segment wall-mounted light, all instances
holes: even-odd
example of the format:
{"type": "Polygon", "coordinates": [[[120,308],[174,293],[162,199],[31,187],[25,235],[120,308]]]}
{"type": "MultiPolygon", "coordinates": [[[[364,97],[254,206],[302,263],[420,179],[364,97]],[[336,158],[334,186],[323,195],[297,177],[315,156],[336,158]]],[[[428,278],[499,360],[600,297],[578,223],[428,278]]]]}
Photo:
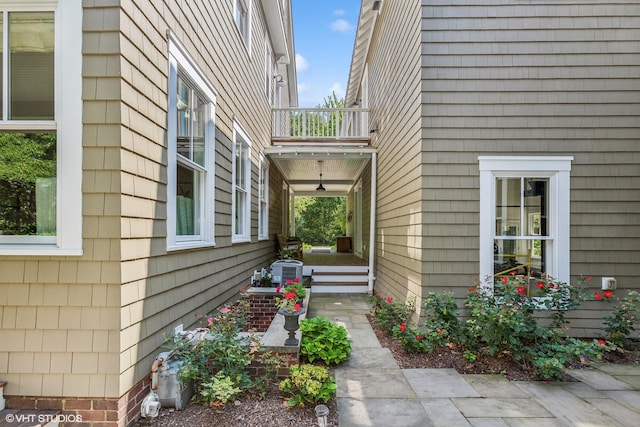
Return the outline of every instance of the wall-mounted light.
{"type": "Polygon", "coordinates": [[[276,74],[275,76],[274,74],[274,78],[278,87],[282,87],[286,86],[287,82],[284,79],[282,75],[280,75],[276,74]]]}

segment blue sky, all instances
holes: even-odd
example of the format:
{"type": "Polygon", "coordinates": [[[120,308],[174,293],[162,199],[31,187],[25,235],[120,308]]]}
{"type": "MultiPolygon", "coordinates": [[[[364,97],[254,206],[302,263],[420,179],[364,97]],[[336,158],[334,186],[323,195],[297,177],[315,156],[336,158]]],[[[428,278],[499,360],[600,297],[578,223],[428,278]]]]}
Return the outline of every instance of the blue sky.
{"type": "Polygon", "coordinates": [[[344,97],[347,83],[361,0],[292,0],[293,24],[296,55],[299,107],[314,107],[319,104],[324,104],[323,100],[334,90],[340,99],[344,97]]]}

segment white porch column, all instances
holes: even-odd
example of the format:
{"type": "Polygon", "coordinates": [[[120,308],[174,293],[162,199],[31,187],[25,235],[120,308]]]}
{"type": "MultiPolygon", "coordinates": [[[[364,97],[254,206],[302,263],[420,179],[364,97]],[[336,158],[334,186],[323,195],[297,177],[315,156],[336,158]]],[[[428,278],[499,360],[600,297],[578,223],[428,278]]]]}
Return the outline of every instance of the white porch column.
{"type": "Polygon", "coordinates": [[[370,222],[369,245],[369,265],[368,288],[368,294],[372,296],[373,292],[375,278],[374,271],[375,245],[376,204],[377,186],[377,152],[371,152],[371,172],[370,195],[370,222]]]}

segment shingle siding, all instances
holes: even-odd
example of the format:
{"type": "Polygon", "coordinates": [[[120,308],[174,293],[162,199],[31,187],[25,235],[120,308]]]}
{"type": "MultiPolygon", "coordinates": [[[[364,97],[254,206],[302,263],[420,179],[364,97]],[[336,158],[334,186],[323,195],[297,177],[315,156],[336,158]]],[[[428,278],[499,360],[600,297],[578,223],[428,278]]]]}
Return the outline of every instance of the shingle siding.
{"type": "MultiPolygon", "coordinates": [[[[615,276],[621,289],[637,288],[637,260],[640,253],[640,219],[637,214],[640,197],[640,169],[638,165],[640,129],[640,49],[637,41],[640,28],[640,5],[635,1],[602,2],[598,1],[516,3],[500,1],[426,1],[422,1],[421,52],[423,150],[426,158],[423,170],[425,247],[434,249],[423,253],[424,288],[446,287],[462,297],[478,271],[479,195],[477,156],[506,154],[533,155],[574,155],[571,177],[571,268],[573,275],[588,274],[595,278],[592,287],[598,288],[600,276],[615,276]],[[448,215],[443,200],[453,203],[448,215]]],[[[604,305],[590,305],[574,314],[574,327],[583,334],[594,334],[599,321],[586,321],[604,315],[604,305]]]]}

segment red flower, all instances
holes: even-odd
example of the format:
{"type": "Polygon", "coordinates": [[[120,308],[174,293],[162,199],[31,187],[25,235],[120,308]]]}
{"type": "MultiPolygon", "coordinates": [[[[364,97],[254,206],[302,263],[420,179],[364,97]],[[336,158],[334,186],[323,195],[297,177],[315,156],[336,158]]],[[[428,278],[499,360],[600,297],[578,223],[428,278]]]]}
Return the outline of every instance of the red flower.
{"type": "Polygon", "coordinates": [[[402,323],[399,328],[400,328],[400,331],[405,331],[406,329],[406,324],[402,323]]]}
{"type": "Polygon", "coordinates": [[[438,334],[442,334],[443,330],[444,329],[440,328],[437,330],[438,334]]]}
{"type": "Polygon", "coordinates": [[[298,303],[296,303],[294,307],[294,311],[300,311],[301,307],[302,306],[298,303]]]}
{"type": "Polygon", "coordinates": [[[276,292],[279,293],[281,292],[282,288],[281,286],[277,286],[276,288],[276,292]]]}
{"type": "Polygon", "coordinates": [[[392,298],[391,297],[388,297],[384,300],[388,303],[391,303],[392,302],[392,298]]]}
{"type": "Polygon", "coordinates": [[[475,292],[476,288],[475,287],[471,287],[467,290],[470,292],[475,292]]]}
{"type": "Polygon", "coordinates": [[[584,277],[585,281],[590,281],[591,280],[590,275],[589,277],[588,275],[584,277]]]}
{"type": "Polygon", "coordinates": [[[517,291],[519,295],[524,295],[525,293],[525,288],[521,286],[519,286],[518,288],[517,286],[517,291]]]}
{"type": "Polygon", "coordinates": [[[502,277],[501,282],[504,286],[505,283],[506,285],[508,281],[507,277],[502,277]]]}
{"type": "Polygon", "coordinates": [[[545,286],[543,282],[539,281],[536,286],[540,289],[544,289],[545,286]]]}
{"type": "Polygon", "coordinates": [[[604,297],[608,299],[612,297],[613,296],[613,292],[609,290],[607,290],[603,292],[604,297]]]}
{"type": "Polygon", "coordinates": [[[293,280],[289,279],[287,279],[286,281],[285,279],[285,284],[288,285],[289,285],[293,284],[293,280]]]}
{"type": "Polygon", "coordinates": [[[421,340],[422,339],[422,335],[418,335],[420,334],[416,335],[416,339],[418,340],[421,340]]]}
{"type": "Polygon", "coordinates": [[[594,297],[596,300],[600,300],[602,299],[602,295],[598,292],[596,291],[594,295],[594,297]]]}
{"type": "Polygon", "coordinates": [[[289,293],[285,293],[284,296],[287,299],[291,299],[296,298],[296,293],[294,292],[287,292],[289,293]]]}
{"type": "Polygon", "coordinates": [[[298,283],[300,282],[300,278],[298,277],[296,277],[293,281],[293,282],[298,283]]]}
{"type": "Polygon", "coordinates": [[[556,288],[555,287],[555,285],[553,284],[549,284],[549,288],[552,289],[556,288]]]}
{"type": "Polygon", "coordinates": [[[601,345],[606,345],[607,343],[606,341],[602,339],[598,339],[598,343],[601,345]]]}

